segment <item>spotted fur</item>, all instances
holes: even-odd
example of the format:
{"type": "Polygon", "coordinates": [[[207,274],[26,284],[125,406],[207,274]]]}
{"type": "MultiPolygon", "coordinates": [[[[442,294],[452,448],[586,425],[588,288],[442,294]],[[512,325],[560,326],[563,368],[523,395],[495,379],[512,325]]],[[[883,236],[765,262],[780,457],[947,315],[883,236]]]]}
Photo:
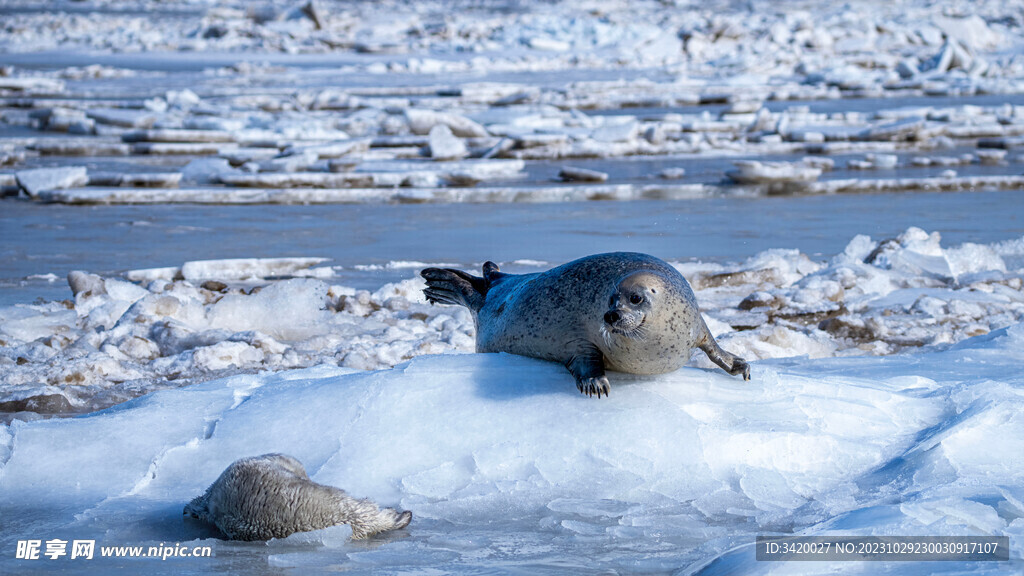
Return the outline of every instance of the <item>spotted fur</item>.
{"type": "Polygon", "coordinates": [[[476,327],[476,348],[478,352],[504,352],[562,362],[576,378],[577,386],[584,394],[606,395],[610,389],[603,369],[639,374],[658,374],[676,370],[686,363],[694,346],[703,349],[711,359],[729,373],[749,380],[749,366],[744,360],[721,349],[708,330],[689,284],[675,268],[652,256],[636,253],[609,253],[585,257],[541,273],[517,275],[503,274],[493,262],[485,263],[482,278],[451,269],[427,268],[420,273],[427,281],[426,296],[431,302],[464,305],[472,311],[476,327]]]}

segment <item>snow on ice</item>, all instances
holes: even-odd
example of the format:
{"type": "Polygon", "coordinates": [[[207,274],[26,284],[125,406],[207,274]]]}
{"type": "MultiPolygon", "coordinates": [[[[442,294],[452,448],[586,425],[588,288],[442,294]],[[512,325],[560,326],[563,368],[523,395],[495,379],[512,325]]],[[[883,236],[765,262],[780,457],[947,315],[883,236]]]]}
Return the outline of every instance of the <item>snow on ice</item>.
{"type": "MultiPolygon", "coordinates": [[[[175,563],[174,569],[197,573],[241,565],[342,566],[357,573],[418,568],[471,572],[482,568],[559,566],[570,557],[579,570],[656,571],[772,573],[774,566],[754,561],[751,543],[758,534],[851,535],[1012,535],[1014,561],[989,569],[1002,574],[1019,569],[1024,467],[1017,456],[1024,445],[1020,371],[1024,332],[1019,323],[947,348],[904,356],[755,362],[752,382],[739,382],[715,371],[689,368],[658,377],[616,376],[613,397],[600,401],[580,396],[557,364],[506,355],[421,356],[389,370],[365,372],[325,364],[302,370],[234,376],[181,389],[158,391],[115,408],[80,418],[14,423],[3,430],[0,502],[11,515],[1,540],[5,546],[28,536],[95,538],[102,544],[176,542],[214,545],[217,558],[209,563],[175,563]],[[414,521],[405,534],[369,548],[315,533],[299,540],[247,545],[210,540],[209,529],[181,519],[181,508],[237,457],[278,451],[294,455],[306,464],[313,480],[414,511],[414,521]],[[29,510],[26,502],[47,502],[46,510],[29,510]]],[[[931,574],[933,563],[899,563],[901,574],[931,574]]],[[[843,567],[854,573],[898,568],[871,563],[843,567]]],[[[786,573],[818,573],[814,565],[796,563],[786,573]]],[[[962,562],[946,569],[968,571],[962,562]]]]}
{"type": "MultiPolygon", "coordinates": [[[[87,412],[122,401],[155,388],[176,387],[228,373],[299,368],[325,363],[366,370],[388,368],[419,355],[473,351],[473,323],[467,309],[427,305],[421,293],[422,280],[414,278],[369,291],[330,284],[334,271],[317,258],[247,259],[189,262],[179,267],[131,271],[122,279],[75,272],[69,275],[73,300],[0,308],[0,374],[7,385],[0,393],[4,412],[34,414],[87,412]]],[[[688,263],[677,265],[694,287],[710,327],[725,347],[748,359],[886,354],[956,342],[1024,321],[1020,242],[942,247],[939,235],[912,228],[896,238],[877,240],[857,235],[843,252],[822,263],[794,250],[771,249],[735,265],[688,263]]],[[[387,268],[417,268],[430,264],[393,262],[387,268]]],[[[698,353],[693,362],[711,367],[698,353]]]]}

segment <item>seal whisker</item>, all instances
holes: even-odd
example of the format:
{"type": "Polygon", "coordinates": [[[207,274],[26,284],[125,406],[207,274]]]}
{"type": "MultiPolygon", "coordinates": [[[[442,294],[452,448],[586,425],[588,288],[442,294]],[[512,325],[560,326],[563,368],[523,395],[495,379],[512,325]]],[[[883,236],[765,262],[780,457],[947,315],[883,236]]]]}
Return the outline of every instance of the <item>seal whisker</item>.
{"type": "Polygon", "coordinates": [[[635,330],[636,335],[635,339],[642,341],[647,339],[649,333],[648,329],[642,322],[635,330]]]}
{"type": "Polygon", "coordinates": [[[646,340],[648,333],[648,329],[645,325],[646,318],[643,318],[638,325],[627,330],[623,330],[619,332],[622,335],[633,340],[642,341],[646,340]]]}

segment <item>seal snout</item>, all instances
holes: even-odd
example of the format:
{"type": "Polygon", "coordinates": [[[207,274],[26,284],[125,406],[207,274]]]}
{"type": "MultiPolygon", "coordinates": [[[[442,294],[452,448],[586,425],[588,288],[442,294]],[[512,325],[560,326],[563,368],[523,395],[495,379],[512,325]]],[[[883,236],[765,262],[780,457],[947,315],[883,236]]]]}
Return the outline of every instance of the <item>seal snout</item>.
{"type": "Polygon", "coordinates": [[[644,324],[647,316],[642,312],[637,310],[622,309],[616,308],[606,312],[604,316],[605,328],[606,333],[621,335],[631,339],[644,339],[647,333],[644,324]]]}

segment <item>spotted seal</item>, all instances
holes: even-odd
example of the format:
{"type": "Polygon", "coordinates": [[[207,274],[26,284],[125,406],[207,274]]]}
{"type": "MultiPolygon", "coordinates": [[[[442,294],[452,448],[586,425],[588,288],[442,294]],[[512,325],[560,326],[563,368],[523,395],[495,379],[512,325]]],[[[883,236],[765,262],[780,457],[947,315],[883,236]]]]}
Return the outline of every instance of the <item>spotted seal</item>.
{"type": "Polygon", "coordinates": [[[429,302],[465,306],[472,312],[476,327],[477,352],[505,352],[564,363],[574,377],[579,390],[588,395],[608,395],[610,388],[604,369],[637,374],[656,374],[674,371],[687,363],[692,347],[700,347],[712,361],[730,374],[750,379],[748,362],[720,348],[701,317],[692,288],[678,271],[660,259],[641,253],[608,253],[585,257],[544,272],[518,275],[502,273],[493,261],[483,264],[483,278],[453,269],[429,268],[420,271],[428,286],[423,291],[429,302]]]}
{"type": "Polygon", "coordinates": [[[184,514],[213,524],[230,539],[247,541],[283,538],[293,533],[317,530],[340,524],[350,524],[353,539],[365,538],[381,532],[405,527],[411,521],[411,512],[379,507],[371,501],[352,498],[341,489],[316,483],[309,479],[302,464],[293,457],[282,454],[266,454],[237,460],[228,467],[204,494],[193,499],[184,509],[184,514]]]}

